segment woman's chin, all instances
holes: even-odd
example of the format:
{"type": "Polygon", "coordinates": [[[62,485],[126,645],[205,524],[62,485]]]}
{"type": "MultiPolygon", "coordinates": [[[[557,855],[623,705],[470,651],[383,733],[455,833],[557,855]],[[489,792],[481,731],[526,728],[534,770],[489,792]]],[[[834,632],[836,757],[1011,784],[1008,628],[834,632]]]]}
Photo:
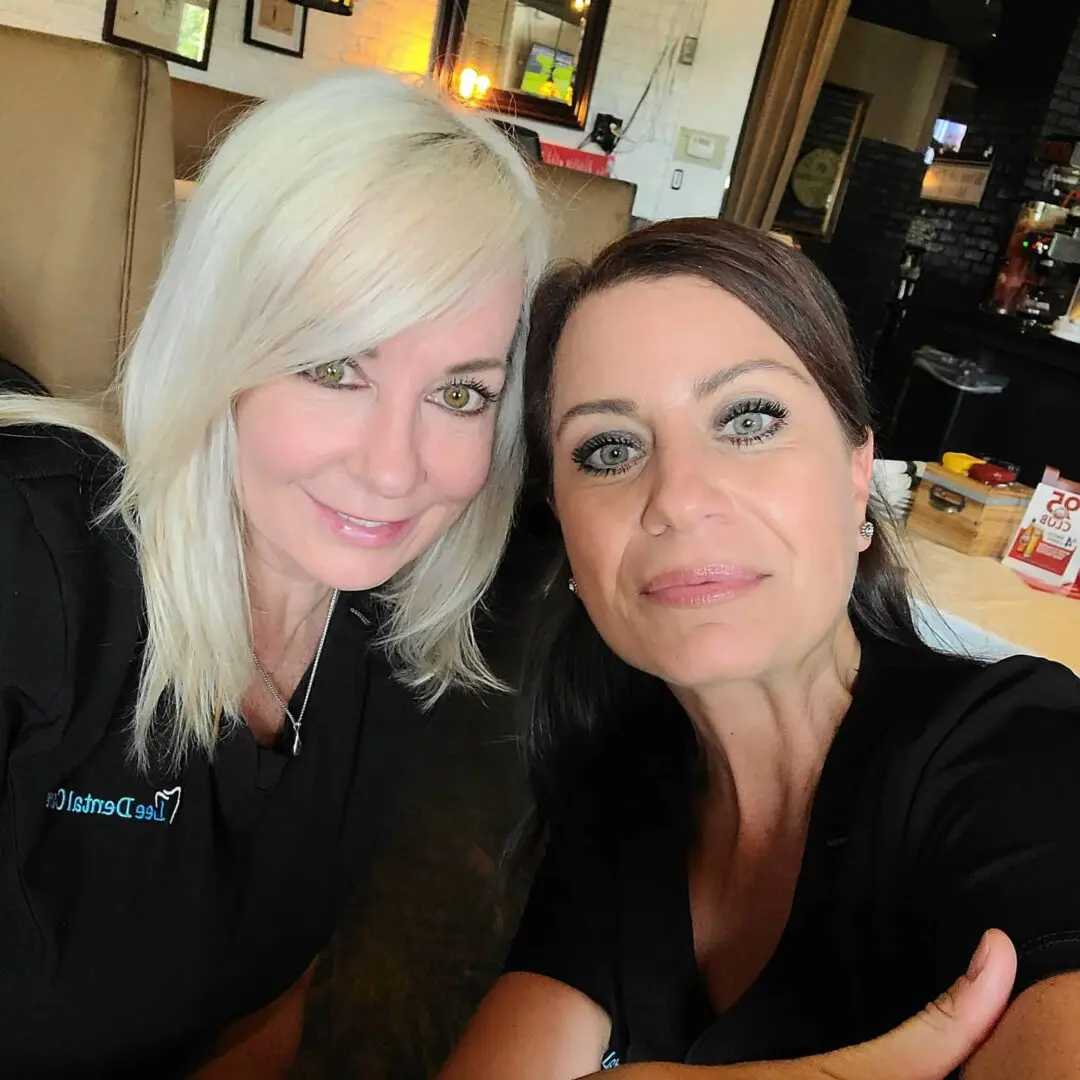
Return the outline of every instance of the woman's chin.
{"type": "Polygon", "coordinates": [[[723,682],[760,678],[775,665],[777,642],[766,636],[728,627],[697,627],[693,632],[664,643],[653,651],[652,662],[636,663],[674,687],[692,689],[723,682]]]}

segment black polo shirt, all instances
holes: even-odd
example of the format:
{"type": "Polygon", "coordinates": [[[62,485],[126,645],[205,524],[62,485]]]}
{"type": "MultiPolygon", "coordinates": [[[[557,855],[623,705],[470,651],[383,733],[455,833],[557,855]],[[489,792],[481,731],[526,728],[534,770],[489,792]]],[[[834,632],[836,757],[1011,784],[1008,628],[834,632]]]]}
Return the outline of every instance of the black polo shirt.
{"type": "MultiPolygon", "coordinates": [[[[0,430],[0,1076],[180,1076],[207,1051],[224,1025],[269,1003],[297,980],[329,938],[339,913],[372,856],[410,751],[423,731],[421,713],[371,642],[371,610],[361,594],[343,594],[334,613],[304,722],[303,752],[296,760],[258,744],[242,724],[224,734],[212,760],[196,754],[176,773],[156,765],[147,776],[131,764],[128,731],[143,634],[143,596],[129,538],[118,524],[92,525],[115,476],[115,461],[89,438],[43,429],[0,430]]],[[[306,676],[291,706],[298,710],[306,676]]]]}
{"type": "Polygon", "coordinates": [[[539,973],[575,987],[601,1005],[613,1020],[612,1043],[604,1065],[653,1060],[712,1065],[795,1057],[836,1049],[879,1035],[922,1008],[961,975],[983,931],[994,926],[1009,933],[1020,954],[1016,992],[1051,974],[1080,969],[1080,680],[1061,666],[1026,657],[987,666],[863,637],[863,659],[852,702],[828,753],[812,807],[808,838],[788,921],[774,955],[744,997],[719,1016],[710,1007],[694,953],[687,871],[696,749],[689,722],[672,700],[650,717],[626,717],[586,767],[571,804],[552,808],[548,847],[506,968],[539,973]]]}

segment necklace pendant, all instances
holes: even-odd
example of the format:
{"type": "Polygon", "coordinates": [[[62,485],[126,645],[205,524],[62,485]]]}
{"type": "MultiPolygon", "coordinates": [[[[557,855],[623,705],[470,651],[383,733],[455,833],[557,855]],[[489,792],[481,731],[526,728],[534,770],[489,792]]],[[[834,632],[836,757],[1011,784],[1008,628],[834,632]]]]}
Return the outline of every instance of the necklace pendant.
{"type": "Polygon", "coordinates": [[[291,750],[291,755],[294,759],[300,755],[302,748],[302,742],[300,736],[300,732],[298,727],[295,727],[293,732],[293,736],[291,750]]]}

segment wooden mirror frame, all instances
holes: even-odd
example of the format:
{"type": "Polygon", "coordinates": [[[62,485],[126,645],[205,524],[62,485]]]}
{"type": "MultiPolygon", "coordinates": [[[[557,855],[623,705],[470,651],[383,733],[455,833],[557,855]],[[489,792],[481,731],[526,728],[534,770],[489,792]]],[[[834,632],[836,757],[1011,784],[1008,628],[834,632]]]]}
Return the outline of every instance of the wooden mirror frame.
{"type": "MultiPolygon", "coordinates": [[[[482,106],[515,119],[526,119],[584,130],[597,69],[610,4],[610,0],[591,0],[575,73],[574,101],[572,105],[521,92],[492,87],[482,100],[482,106]]],[[[439,0],[433,39],[431,73],[442,85],[449,87],[459,57],[467,19],[469,0],[439,0]]]]}

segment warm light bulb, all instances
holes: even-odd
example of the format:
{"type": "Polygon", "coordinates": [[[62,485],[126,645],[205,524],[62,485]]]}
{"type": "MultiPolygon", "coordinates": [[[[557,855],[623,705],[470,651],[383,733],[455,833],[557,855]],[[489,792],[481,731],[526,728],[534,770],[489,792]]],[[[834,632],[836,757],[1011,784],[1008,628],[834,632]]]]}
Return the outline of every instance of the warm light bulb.
{"type": "Polygon", "coordinates": [[[478,82],[480,78],[479,74],[475,68],[470,67],[466,67],[459,73],[459,93],[462,98],[467,99],[471,98],[476,92],[478,82]]]}
{"type": "Polygon", "coordinates": [[[484,97],[487,93],[491,86],[491,78],[472,67],[466,67],[458,74],[458,89],[460,97],[465,100],[484,97]]]}
{"type": "Polygon", "coordinates": [[[585,10],[586,4],[585,0],[573,0],[573,9],[578,12],[582,12],[585,10]]]}

